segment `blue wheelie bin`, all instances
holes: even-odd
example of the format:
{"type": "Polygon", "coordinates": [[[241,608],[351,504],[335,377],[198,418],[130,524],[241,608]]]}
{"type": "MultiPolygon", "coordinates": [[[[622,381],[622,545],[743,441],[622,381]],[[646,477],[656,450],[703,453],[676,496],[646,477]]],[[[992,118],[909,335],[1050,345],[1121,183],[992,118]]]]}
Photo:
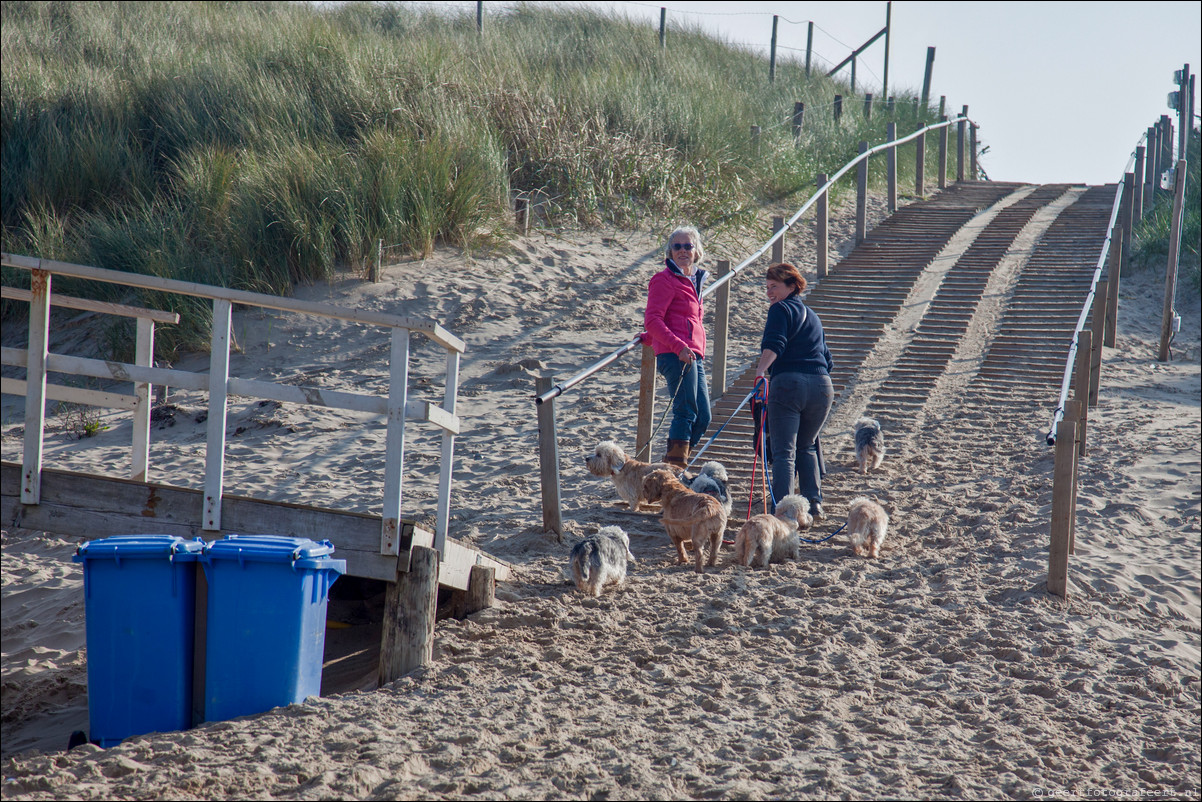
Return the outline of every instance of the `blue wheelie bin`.
{"type": "Polygon", "coordinates": [[[83,564],[85,601],[90,741],[106,748],[134,735],[187,729],[192,723],[196,564],[202,554],[204,542],[166,535],[122,535],[95,540],[79,546],[72,560],[83,564]]]}
{"type": "Polygon", "coordinates": [[[225,720],[303,701],[306,697],[320,695],[328,590],[345,569],[345,561],[329,557],[335,549],[329,541],[266,535],[231,535],[206,545],[203,561],[208,585],[204,715],[207,722],[225,720]]]}

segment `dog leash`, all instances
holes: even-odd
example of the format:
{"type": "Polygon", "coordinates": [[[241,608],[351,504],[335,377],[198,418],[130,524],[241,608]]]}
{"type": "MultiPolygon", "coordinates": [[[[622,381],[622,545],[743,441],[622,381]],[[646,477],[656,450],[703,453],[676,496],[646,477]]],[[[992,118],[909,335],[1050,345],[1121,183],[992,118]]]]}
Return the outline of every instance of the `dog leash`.
{"type": "Polygon", "coordinates": [[[829,535],[824,538],[815,540],[798,537],[801,542],[814,544],[821,543],[832,538],[846,527],[846,522],[829,535]]]}
{"type": "Polygon", "coordinates": [[[679,393],[684,383],[684,377],[688,370],[692,368],[692,363],[682,368],[681,376],[676,391],[672,396],[667,405],[659,423],[653,429],[648,441],[638,446],[635,452],[636,454],[649,446],[654,440],[658,432],[666,420],[667,416],[672,410],[675,398],[679,393]]]}
{"type": "Polygon", "coordinates": [[[737,415],[752,398],[756,391],[753,389],[740,403],[730,417],[719,427],[715,433],[691,458],[686,467],[691,467],[717,438],[730,422],[732,422],[737,415]]]}

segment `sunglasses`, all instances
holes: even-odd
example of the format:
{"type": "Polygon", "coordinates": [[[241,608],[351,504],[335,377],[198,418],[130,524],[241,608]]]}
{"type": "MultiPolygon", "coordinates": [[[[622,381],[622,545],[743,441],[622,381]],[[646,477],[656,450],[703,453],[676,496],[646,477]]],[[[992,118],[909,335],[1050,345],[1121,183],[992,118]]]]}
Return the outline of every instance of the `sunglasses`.
{"type": "Polygon", "coordinates": [[[672,243],[672,251],[686,250],[691,251],[694,249],[694,245],[691,243],[672,243]]]}

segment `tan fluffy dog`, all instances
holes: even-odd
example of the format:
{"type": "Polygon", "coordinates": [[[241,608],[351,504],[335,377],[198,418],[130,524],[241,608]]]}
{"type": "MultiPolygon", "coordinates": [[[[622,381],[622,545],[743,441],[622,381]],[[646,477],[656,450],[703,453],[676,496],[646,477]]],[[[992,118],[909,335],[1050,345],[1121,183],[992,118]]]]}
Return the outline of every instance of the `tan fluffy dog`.
{"type": "Polygon", "coordinates": [[[660,501],[662,505],[662,519],[668,534],[677,550],[679,565],[687,562],[686,545],[691,539],[695,557],[695,567],[698,574],[703,572],[704,548],[707,543],[709,548],[708,565],[715,567],[727,519],[722,503],[712,496],[690,491],[668,470],[657,469],[651,472],[644,481],[644,494],[648,501],[660,501]]]}
{"type": "Polygon", "coordinates": [[[770,563],[779,563],[789,559],[798,559],[800,552],[799,529],[806,529],[813,523],[808,511],[809,500],[797,495],[788,495],[777,504],[775,514],[759,514],[748,520],[740,530],[735,541],[735,562],[741,565],[768,568],[770,563]]]}
{"type": "Polygon", "coordinates": [[[888,524],[888,515],[880,505],[866,497],[857,497],[850,502],[847,528],[850,544],[855,554],[874,558],[879,556],[881,546],[885,538],[888,524]]]}
{"type": "Polygon", "coordinates": [[[585,458],[587,467],[590,473],[599,477],[611,477],[619,496],[629,505],[632,511],[637,511],[646,500],[644,489],[644,480],[651,471],[661,468],[666,469],[671,467],[665,463],[656,463],[650,464],[629,458],[617,444],[611,441],[604,441],[598,444],[594,454],[585,458]]]}

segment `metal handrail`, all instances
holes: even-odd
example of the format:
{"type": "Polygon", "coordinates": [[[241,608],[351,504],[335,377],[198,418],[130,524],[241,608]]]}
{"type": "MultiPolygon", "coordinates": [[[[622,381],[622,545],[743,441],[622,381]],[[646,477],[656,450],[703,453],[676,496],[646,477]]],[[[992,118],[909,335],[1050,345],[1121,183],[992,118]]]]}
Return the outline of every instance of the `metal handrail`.
{"type": "Polygon", "coordinates": [[[1134,163],[1136,156],[1136,150],[1146,141],[1146,133],[1139,138],[1123,171],[1124,178],[1118,183],[1106,234],[1091,283],[1090,289],[1073,333],[1068,353],[1057,407],[1054,411],[1050,428],[1045,437],[1047,445],[1054,446],[1056,441],[1056,432],[1059,422],[1063,419],[1077,353],[1079,336],[1085,325],[1094,301],[1098,281],[1101,275],[1102,269],[1111,247],[1114,228],[1117,221],[1127,174],[1134,163]]]}
{"type": "MultiPolygon", "coordinates": [[[[862,161],[879,152],[900,146],[928,132],[964,122],[972,122],[968,116],[961,114],[953,118],[926,126],[903,138],[888,141],[865,151],[849,162],[837,172],[802,205],[798,211],[755,252],[721,278],[706,287],[700,297],[705,298],[754,262],[761,256],[796,223],[801,216],[828,191],[835,181],[862,161]]],[[[642,342],[642,333],[640,335],[605,357],[590,365],[569,379],[534,397],[537,405],[557,397],[634,349],[642,342]]]]}

